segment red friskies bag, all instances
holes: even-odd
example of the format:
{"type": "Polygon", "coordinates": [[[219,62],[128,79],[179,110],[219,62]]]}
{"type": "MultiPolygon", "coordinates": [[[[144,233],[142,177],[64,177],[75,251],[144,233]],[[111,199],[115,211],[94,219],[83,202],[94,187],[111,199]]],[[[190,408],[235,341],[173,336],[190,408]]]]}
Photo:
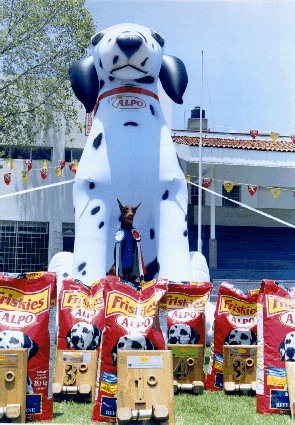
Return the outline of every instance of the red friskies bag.
{"type": "Polygon", "coordinates": [[[259,290],[252,290],[245,294],[228,283],[222,282],[219,289],[214,319],[214,335],[211,350],[211,355],[206,382],[206,390],[223,390],[223,345],[257,345],[257,302],[259,290]]]}
{"type": "Polygon", "coordinates": [[[28,364],[26,410],[26,418],[32,420],[51,420],[53,416],[52,389],[52,371],[55,335],[56,303],[56,273],[41,272],[16,274],[0,273],[0,349],[7,349],[28,348],[28,364]]]}
{"type": "Polygon", "coordinates": [[[167,305],[168,344],[201,344],[205,345],[206,341],[205,306],[212,290],[212,283],[208,282],[193,282],[177,283],[169,282],[168,286],[167,305]]]}
{"type": "Polygon", "coordinates": [[[141,286],[141,289],[138,289],[130,283],[118,278],[114,276],[109,276],[101,281],[104,281],[105,325],[103,335],[101,354],[101,362],[98,393],[92,416],[92,421],[112,422],[116,422],[116,400],[115,396],[117,391],[117,355],[119,349],[124,350],[136,349],[141,350],[166,349],[167,323],[166,297],[168,281],[163,279],[154,280],[141,286]]]}
{"type": "Polygon", "coordinates": [[[61,350],[94,350],[100,348],[101,338],[104,325],[104,312],[103,289],[102,282],[98,280],[89,287],[85,286],[81,281],[72,279],[66,279],[63,283],[59,296],[59,327],[57,348],[61,350]]]}
{"type": "Polygon", "coordinates": [[[294,287],[290,291],[278,283],[270,280],[263,280],[261,293],[258,300],[258,349],[256,390],[257,412],[264,414],[279,413],[289,413],[290,407],[285,365],[286,361],[295,361],[295,296],[294,287]]]}

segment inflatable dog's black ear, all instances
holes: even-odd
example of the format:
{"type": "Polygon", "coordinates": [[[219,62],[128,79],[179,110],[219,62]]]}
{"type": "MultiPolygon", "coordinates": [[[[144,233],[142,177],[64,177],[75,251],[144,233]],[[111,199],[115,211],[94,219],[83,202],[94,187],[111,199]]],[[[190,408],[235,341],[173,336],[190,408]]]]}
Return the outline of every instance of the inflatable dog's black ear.
{"type": "Polygon", "coordinates": [[[66,337],[67,344],[68,348],[71,348],[71,329],[70,329],[67,334],[66,337]]]}
{"type": "Polygon", "coordinates": [[[192,327],[191,329],[191,334],[190,343],[193,344],[197,344],[199,342],[200,336],[192,327]]]}
{"type": "Polygon", "coordinates": [[[179,58],[172,56],[164,55],[162,64],[159,75],[160,80],[162,84],[163,88],[168,96],[176,103],[181,104],[183,103],[182,97],[185,91],[187,86],[188,80],[187,72],[184,64],[179,58]]]}
{"type": "Polygon", "coordinates": [[[280,357],[281,355],[281,360],[284,361],[285,359],[285,340],[283,340],[279,347],[280,357]]]}
{"type": "Polygon", "coordinates": [[[83,104],[85,108],[87,113],[92,112],[97,99],[99,88],[99,81],[92,56],[90,56],[77,61],[72,64],[69,69],[69,73],[71,85],[74,92],[76,96],[83,104]]]}
{"type": "Polygon", "coordinates": [[[148,338],[144,339],[146,340],[146,344],[147,350],[157,350],[157,348],[148,338]]]}

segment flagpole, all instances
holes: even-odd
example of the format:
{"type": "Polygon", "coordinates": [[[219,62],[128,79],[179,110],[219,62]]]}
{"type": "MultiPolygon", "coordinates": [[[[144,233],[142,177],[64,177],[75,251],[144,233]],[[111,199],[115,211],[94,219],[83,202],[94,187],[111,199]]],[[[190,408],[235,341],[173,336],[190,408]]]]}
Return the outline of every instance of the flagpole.
{"type": "Polygon", "coordinates": [[[197,251],[201,253],[202,253],[202,232],[201,234],[202,228],[202,124],[203,102],[203,49],[202,52],[202,57],[201,64],[202,62],[201,81],[201,89],[200,112],[200,130],[199,153],[199,173],[198,184],[199,182],[198,191],[198,232],[197,251]]]}

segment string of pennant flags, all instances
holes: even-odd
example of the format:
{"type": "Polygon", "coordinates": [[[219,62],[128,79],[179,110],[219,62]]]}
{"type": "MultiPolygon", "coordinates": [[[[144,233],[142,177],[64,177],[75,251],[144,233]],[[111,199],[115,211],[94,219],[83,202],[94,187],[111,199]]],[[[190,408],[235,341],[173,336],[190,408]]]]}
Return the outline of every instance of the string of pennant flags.
{"type": "MultiPolygon", "coordinates": [[[[292,192],[294,197],[295,197],[295,189],[290,189],[278,187],[256,185],[244,183],[236,183],[232,181],[214,179],[210,178],[203,178],[202,181],[202,187],[207,188],[208,188],[212,185],[213,181],[222,182],[223,186],[227,193],[230,193],[236,185],[242,185],[247,186],[247,189],[250,196],[254,196],[256,194],[259,187],[269,189],[274,198],[277,199],[283,191],[285,191],[292,192]]],[[[188,182],[192,182],[192,178],[194,178],[198,180],[195,176],[187,175],[186,177],[188,182]]]]}
{"type": "MultiPolygon", "coordinates": [[[[278,132],[270,132],[269,135],[272,141],[275,142],[281,137],[280,133],[278,132]]],[[[254,141],[256,138],[259,134],[258,130],[250,130],[249,134],[253,139],[254,141]]],[[[295,144],[295,134],[291,134],[290,137],[292,142],[295,144]]],[[[260,134],[263,136],[264,136],[264,134],[260,134]]],[[[285,137],[284,135],[283,137],[285,137]]]]}
{"type": "MultiPolygon", "coordinates": [[[[49,170],[53,169],[55,173],[58,177],[63,177],[63,172],[66,166],[66,160],[59,160],[58,165],[49,168],[49,162],[46,158],[42,160],[40,160],[40,166],[39,170],[42,180],[46,180],[49,170]]],[[[15,169],[15,160],[12,158],[6,158],[5,160],[6,164],[10,171],[11,172],[4,172],[3,175],[4,181],[6,185],[10,184],[12,180],[12,175],[11,171],[15,169]]],[[[29,159],[24,159],[24,168],[26,169],[19,171],[23,181],[27,183],[29,180],[29,175],[33,167],[33,160],[29,159]]],[[[79,164],[78,160],[72,160],[68,166],[69,170],[75,174],[78,168],[78,164],[79,164]]],[[[38,171],[38,169],[33,169],[33,171],[38,171]]]]}

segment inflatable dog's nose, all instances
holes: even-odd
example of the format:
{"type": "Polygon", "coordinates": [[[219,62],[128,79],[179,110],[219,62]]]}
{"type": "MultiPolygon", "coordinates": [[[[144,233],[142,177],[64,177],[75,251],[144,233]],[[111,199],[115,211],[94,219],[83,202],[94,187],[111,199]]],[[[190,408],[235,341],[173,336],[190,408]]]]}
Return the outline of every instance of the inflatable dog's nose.
{"type": "Polygon", "coordinates": [[[124,54],[129,58],[139,49],[142,43],[142,38],[138,36],[134,35],[120,35],[122,36],[118,36],[116,40],[119,47],[124,54]]]}

